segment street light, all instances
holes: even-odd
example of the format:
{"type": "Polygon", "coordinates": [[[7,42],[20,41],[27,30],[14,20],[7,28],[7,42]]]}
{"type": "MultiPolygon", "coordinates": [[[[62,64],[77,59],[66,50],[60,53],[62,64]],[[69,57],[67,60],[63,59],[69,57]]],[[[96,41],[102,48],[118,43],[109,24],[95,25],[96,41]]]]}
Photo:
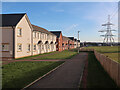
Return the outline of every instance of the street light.
{"type": "Polygon", "coordinates": [[[77,44],[78,52],[79,54],[79,48],[78,44],[79,38],[79,32],[81,31],[78,31],[78,39],[77,44]]]}

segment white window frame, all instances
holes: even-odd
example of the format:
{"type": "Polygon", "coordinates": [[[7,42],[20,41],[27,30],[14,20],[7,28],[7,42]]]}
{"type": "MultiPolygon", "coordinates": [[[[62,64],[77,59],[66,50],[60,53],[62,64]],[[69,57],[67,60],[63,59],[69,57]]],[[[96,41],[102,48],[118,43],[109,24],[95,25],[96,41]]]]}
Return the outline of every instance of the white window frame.
{"type": "Polygon", "coordinates": [[[22,51],[22,45],[23,44],[19,43],[17,45],[17,51],[20,52],[22,51]]]}
{"type": "Polygon", "coordinates": [[[37,34],[39,40],[39,31],[37,34]]]}
{"type": "Polygon", "coordinates": [[[18,27],[17,30],[17,36],[22,36],[22,28],[18,27]]]}
{"type": "Polygon", "coordinates": [[[36,44],[33,45],[33,50],[36,51],[36,44]]]}
{"type": "Polygon", "coordinates": [[[2,51],[9,51],[9,44],[5,43],[7,44],[2,44],[2,51]],[[4,49],[3,47],[4,45],[4,49]]]}
{"type": "Polygon", "coordinates": [[[41,39],[41,33],[39,33],[39,39],[41,39]]]}
{"type": "Polygon", "coordinates": [[[36,31],[35,33],[35,39],[36,37],[36,31]]]}

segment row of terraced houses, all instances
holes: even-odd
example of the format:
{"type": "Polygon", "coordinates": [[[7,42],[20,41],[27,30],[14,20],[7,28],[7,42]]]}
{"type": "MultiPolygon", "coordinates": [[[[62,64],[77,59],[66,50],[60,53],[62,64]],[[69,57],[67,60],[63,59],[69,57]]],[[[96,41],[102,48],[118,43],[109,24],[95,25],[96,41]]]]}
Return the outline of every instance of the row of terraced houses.
{"type": "Polygon", "coordinates": [[[2,26],[1,24],[0,29],[2,33],[2,42],[0,43],[2,47],[1,52],[0,50],[1,54],[3,60],[6,59],[20,58],[29,56],[36,55],[43,53],[51,52],[56,51],[61,51],[69,49],[71,49],[75,48],[80,47],[80,41],[76,39],[73,38],[75,37],[69,37],[63,36],[61,31],[49,31],[41,27],[31,24],[31,23],[26,13],[22,13],[24,14],[1,14],[0,16],[2,16],[2,26]]]}

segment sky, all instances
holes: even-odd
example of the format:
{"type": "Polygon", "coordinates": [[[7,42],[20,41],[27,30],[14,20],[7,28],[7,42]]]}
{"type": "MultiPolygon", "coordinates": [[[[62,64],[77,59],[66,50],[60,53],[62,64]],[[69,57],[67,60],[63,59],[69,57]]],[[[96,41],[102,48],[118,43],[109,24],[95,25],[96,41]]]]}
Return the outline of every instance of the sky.
{"type": "MultiPolygon", "coordinates": [[[[81,41],[85,41],[98,42],[103,41],[103,38],[99,36],[105,33],[99,33],[98,31],[106,28],[104,28],[100,25],[103,24],[107,22],[108,15],[111,15],[111,22],[115,24],[113,27],[113,29],[117,29],[118,25],[118,14],[117,16],[118,3],[116,2],[3,2],[2,5],[2,13],[27,13],[28,16],[32,24],[37,25],[46,29],[49,31],[53,31],[57,30],[58,31],[62,31],[62,34],[65,36],[75,36],[73,37],[77,38],[77,32],[80,31],[80,39],[81,41]]],[[[117,41],[118,35],[117,37],[117,32],[112,33],[115,34],[115,41],[117,41]]]]}

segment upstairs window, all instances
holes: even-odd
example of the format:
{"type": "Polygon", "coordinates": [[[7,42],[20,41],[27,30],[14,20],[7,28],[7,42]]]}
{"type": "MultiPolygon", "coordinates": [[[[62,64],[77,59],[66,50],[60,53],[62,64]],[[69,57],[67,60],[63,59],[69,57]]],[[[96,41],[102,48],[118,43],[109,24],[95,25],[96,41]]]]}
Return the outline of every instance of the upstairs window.
{"type": "Polygon", "coordinates": [[[36,51],[36,45],[34,45],[33,50],[36,51]]]}
{"type": "Polygon", "coordinates": [[[39,33],[39,39],[41,39],[41,33],[39,33]]]}
{"type": "Polygon", "coordinates": [[[36,38],[36,34],[38,33],[34,32],[33,33],[33,37],[36,38]]]}
{"type": "Polygon", "coordinates": [[[36,31],[35,33],[35,39],[36,37],[36,31]]]}
{"type": "Polygon", "coordinates": [[[9,51],[9,44],[2,44],[2,51],[9,51]]]}
{"type": "Polygon", "coordinates": [[[39,32],[38,34],[38,40],[39,38],[39,32]]]}
{"type": "Polygon", "coordinates": [[[22,36],[22,28],[18,28],[17,31],[17,36],[22,36]]]}
{"type": "Polygon", "coordinates": [[[22,51],[22,44],[18,44],[17,47],[17,51],[22,51]]]}

